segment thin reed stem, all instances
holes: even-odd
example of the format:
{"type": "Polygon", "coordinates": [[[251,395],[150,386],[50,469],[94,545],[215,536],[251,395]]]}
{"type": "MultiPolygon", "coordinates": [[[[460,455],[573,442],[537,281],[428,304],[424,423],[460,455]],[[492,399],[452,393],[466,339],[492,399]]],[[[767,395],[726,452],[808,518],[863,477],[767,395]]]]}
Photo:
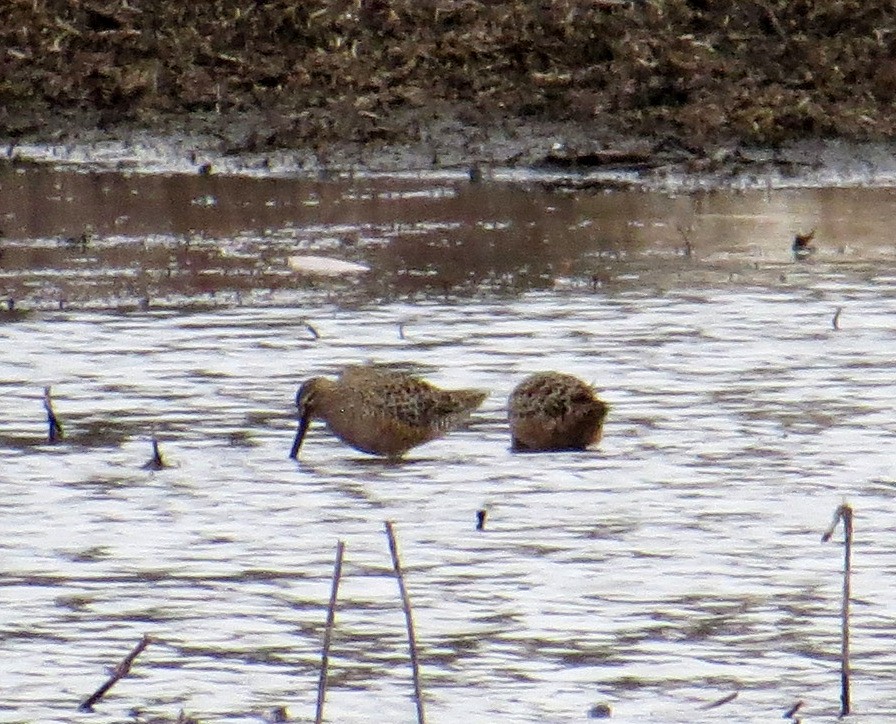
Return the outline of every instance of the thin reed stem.
{"type": "Polygon", "coordinates": [[[340,582],[343,557],[345,545],[341,540],[337,542],[336,558],[334,568],[326,625],[323,642],[321,666],[318,687],[315,723],[320,724],[323,720],[323,711],[328,675],[329,652],[335,619],[335,612],[337,601],[338,590],[340,582]]]}
{"type": "Polygon", "coordinates": [[[842,307],[837,307],[833,316],[832,321],[832,327],[835,331],[840,329],[839,322],[842,311],[842,307]]]}
{"type": "Polygon", "coordinates": [[[822,542],[827,542],[833,534],[839,521],[843,520],[844,532],[844,566],[841,611],[841,706],[840,717],[845,716],[850,713],[850,663],[849,628],[851,585],[851,553],[853,534],[853,509],[847,504],[842,504],[835,512],[833,521],[822,537],[822,542]]]}
{"type": "Polygon", "coordinates": [[[136,658],[149,644],[152,641],[148,635],[144,635],[140,642],[132,649],[118,665],[107,680],[90,696],[79,704],[79,710],[87,712],[93,711],[93,705],[102,699],[105,695],[117,682],[128,674],[131,666],[136,658]]]}
{"type": "Polygon", "coordinates": [[[407,626],[409,645],[409,651],[412,670],[413,682],[418,724],[425,724],[425,718],[420,680],[417,646],[411,607],[404,580],[401,563],[399,557],[392,521],[385,521],[385,529],[388,537],[391,556],[398,583],[407,626]]]}

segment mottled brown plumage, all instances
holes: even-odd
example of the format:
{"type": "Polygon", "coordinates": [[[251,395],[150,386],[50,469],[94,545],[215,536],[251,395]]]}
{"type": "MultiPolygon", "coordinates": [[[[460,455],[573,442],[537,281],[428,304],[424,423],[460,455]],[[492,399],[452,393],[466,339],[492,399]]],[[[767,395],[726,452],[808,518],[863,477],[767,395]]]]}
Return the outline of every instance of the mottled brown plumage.
{"type": "Polygon", "coordinates": [[[486,392],[474,389],[442,390],[413,376],[369,365],[346,367],[336,380],[319,377],[309,379],[299,388],[296,398],[300,425],[289,457],[297,456],[311,419],[323,420],[331,431],[345,443],[363,452],[397,459],[413,448],[441,436],[465,421],[487,396],[486,392]]]}
{"type": "Polygon", "coordinates": [[[548,451],[583,450],[600,440],[608,406],[597,397],[593,388],[575,377],[567,374],[554,372],[541,372],[532,375],[521,382],[510,395],[508,409],[513,450],[518,451],[548,451]]]}

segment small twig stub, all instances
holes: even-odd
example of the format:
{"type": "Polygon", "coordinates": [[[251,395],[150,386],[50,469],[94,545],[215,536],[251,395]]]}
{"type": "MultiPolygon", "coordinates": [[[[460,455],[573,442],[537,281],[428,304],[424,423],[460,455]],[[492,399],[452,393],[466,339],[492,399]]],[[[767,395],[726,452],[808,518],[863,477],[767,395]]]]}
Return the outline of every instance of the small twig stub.
{"type": "Polygon", "coordinates": [[[707,704],[700,708],[704,710],[708,710],[716,708],[724,705],[734,700],[738,697],[738,692],[735,691],[721,698],[707,704]]]}
{"type": "Polygon", "coordinates": [[[54,410],[52,401],[51,388],[49,385],[44,388],[44,397],[43,404],[47,415],[48,427],[48,442],[53,443],[62,439],[64,435],[62,427],[54,410]]]}
{"type": "Polygon", "coordinates": [[[804,704],[803,700],[798,700],[785,712],[782,718],[788,719],[792,719],[799,710],[804,704]]]}
{"type": "Polygon", "coordinates": [[[125,657],[115,668],[108,679],[90,696],[81,702],[78,710],[88,712],[93,710],[93,705],[100,701],[111,688],[121,679],[128,675],[131,666],[137,657],[149,644],[152,641],[148,635],[144,635],[140,641],[125,657]]]}
{"type": "Polygon", "coordinates": [[[157,438],[153,437],[151,440],[152,450],[152,457],[141,467],[148,470],[156,471],[164,469],[167,465],[162,456],[157,438]]]}

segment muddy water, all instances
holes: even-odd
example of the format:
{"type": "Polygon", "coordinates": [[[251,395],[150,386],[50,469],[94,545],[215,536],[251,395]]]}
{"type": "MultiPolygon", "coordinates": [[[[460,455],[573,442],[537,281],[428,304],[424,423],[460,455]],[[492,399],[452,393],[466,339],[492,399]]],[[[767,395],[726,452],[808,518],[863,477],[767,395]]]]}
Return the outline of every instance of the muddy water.
{"type": "Polygon", "coordinates": [[[70,173],[38,168],[8,168],[2,174],[0,291],[16,302],[0,323],[0,672],[0,721],[112,722],[187,712],[205,722],[256,721],[278,705],[302,722],[313,717],[321,639],[336,541],[347,543],[326,710],[331,722],[414,722],[405,633],[382,522],[394,520],[415,612],[428,720],[435,722],[583,722],[594,705],[608,704],[616,722],[769,721],[802,699],[805,721],[834,721],[837,715],[841,545],[819,541],[837,506],[847,499],[857,510],[852,631],[855,721],[888,721],[893,715],[895,556],[890,540],[895,507],[896,258],[889,228],[896,196],[888,190],[825,190],[668,196],[638,193],[560,194],[529,188],[439,180],[294,180],[70,173]],[[355,452],[313,426],[298,464],[286,458],[294,430],[292,400],[299,380],[367,359],[408,366],[443,386],[480,386],[492,392],[470,427],[415,451],[402,465],[384,463],[355,452]],[[594,382],[612,407],[600,449],[582,454],[512,455],[504,419],[505,396],[524,374],[539,369],[562,369],[594,382]],[[318,254],[367,264],[372,273],[352,280],[307,279],[287,264],[295,254],[318,254]],[[77,705],[145,633],[156,639],[92,715],[77,715],[77,705]],[[47,446],[40,394],[51,383],[67,440],[47,446]],[[790,238],[815,227],[818,252],[802,262],[791,258],[790,238]],[[155,433],[171,466],[157,473],[142,469],[155,433]],[[488,509],[486,531],[475,531],[475,512],[488,509]],[[701,707],[736,691],[739,696],[714,710],[701,707]]]}

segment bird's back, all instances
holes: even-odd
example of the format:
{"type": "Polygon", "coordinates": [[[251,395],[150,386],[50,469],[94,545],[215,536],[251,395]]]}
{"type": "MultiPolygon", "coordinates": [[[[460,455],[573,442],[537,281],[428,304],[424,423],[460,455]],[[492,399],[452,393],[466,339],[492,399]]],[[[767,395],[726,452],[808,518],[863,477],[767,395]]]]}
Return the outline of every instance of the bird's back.
{"type": "Polygon", "coordinates": [[[356,366],[345,369],[329,394],[328,407],[321,415],[338,436],[358,449],[376,454],[397,456],[418,445],[436,438],[458,426],[484,401],[487,393],[480,390],[442,390],[413,376],[370,366],[356,366]]]}
{"type": "Polygon", "coordinates": [[[531,376],[518,385],[511,394],[508,405],[513,448],[519,450],[557,450],[582,449],[600,440],[602,425],[608,409],[605,403],[598,399],[591,387],[573,376],[560,373],[538,373],[531,376]]]}

